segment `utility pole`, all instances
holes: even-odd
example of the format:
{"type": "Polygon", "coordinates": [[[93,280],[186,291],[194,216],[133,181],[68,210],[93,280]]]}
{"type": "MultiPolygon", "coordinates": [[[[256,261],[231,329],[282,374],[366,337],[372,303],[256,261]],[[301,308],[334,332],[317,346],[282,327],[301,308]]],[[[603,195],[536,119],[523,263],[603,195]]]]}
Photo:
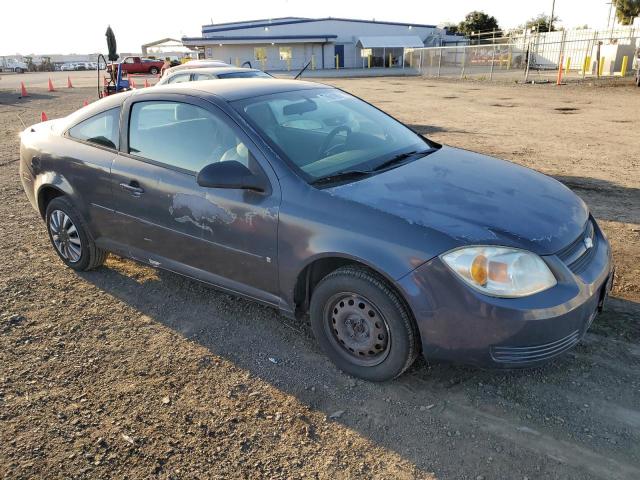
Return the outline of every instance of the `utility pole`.
{"type": "Polygon", "coordinates": [[[613,7],[614,2],[613,0],[607,3],[610,5],[609,13],[608,11],[607,29],[609,29],[610,24],[611,20],[612,7],[613,7]]]}
{"type": "Polygon", "coordinates": [[[555,0],[553,0],[552,3],[551,15],[549,19],[549,24],[548,29],[550,33],[553,29],[553,25],[555,8],[555,0]]]}

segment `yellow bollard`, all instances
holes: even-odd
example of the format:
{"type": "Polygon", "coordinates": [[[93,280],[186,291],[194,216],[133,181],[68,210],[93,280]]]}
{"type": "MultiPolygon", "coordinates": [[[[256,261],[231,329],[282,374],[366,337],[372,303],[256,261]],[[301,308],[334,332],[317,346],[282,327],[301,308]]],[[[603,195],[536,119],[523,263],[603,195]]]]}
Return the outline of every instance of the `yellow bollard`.
{"type": "Polygon", "coordinates": [[[291,59],[289,58],[288,57],[286,61],[287,65],[287,71],[290,71],[291,69],[291,59]]]}
{"type": "Polygon", "coordinates": [[[239,67],[240,65],[239,57],[236,57],[235,59],[235,63],[236,67],[239,67]]]}
{"type": "Polygon", "coordinates": [[[315,54],[311,56],[311,69],[314,70],[316,69],[315,58],[315,54]]]}
{"type": "Polygon", "coordinates": [[[625,77],[628,65],[628,56],[623,56],[622,62],[620,75],[623,77],[625,77]]]}
{"type": "Polygon", "coordinates": [[[339,55],[337,54],[336,53],[335,58],[336,70],[339,70],[339,55]]]}
{"type": "Polygon", "coordinates": [[[264,58],[260,60],[262,66],[262,70],[265,71],[266,63],[266,58],[264,58]]]}
{"type": "Polygon", "coordinates": [[[585,58],[583,66],[583,72],[586,73],[589,71],[589,68],[591,64],[591,58],[588,54],[585,58]]]}
{"type": "Polygon", "coordinates": [[[510,70],[512,61],[512,52],[509,52],[507,60],[507,70],[510,70]]]}
{"type": "Polygon", "coordinates": [[[571,62],[571,58],[569,57],[567,57],[565,69],[565,74],[569,74],[568,73],[570,69],[571,62]]]}
{"type": "Polygon", "coordinates": [[[605,62],[605,57],[601,57],[600,60],[600,62],[598,68],[598,76],[602,76],[603,74],[605,62]]]}
{"type": "Polygon", "coordinates": [[[389,53],[389,68],[392,68],[392,55],[393,54],[389,53]]]}
{"type": "Polygon", "coordinates": [[[369,55],[368,58],[368,68],[371,68],[371,63],[372,55],[369,55]]]}

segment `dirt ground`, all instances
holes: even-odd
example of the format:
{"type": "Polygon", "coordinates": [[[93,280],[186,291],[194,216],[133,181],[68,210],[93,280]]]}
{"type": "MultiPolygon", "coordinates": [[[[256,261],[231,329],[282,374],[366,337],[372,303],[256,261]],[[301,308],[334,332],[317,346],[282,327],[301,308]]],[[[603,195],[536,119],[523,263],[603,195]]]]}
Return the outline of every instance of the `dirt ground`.
{"type": "Polygon", "coordinates": [[[68,114],[94,93],[90,88],[48,93],[42,89],[20,101],[13,92],[0,93],[0,368],[0,478],[245,478],[640,479],[640,134],[640,89],[629,87],[497,85],[426,80],[418,78],[340,79],[332,82],[376,104],[437,141],[509,159],[557,177],[584,198],[612,242],[617,269],[614,294],[583,342],[567,355],[540,369],[500,373],[420,360],[400,380],[374,385],[344,376],[319,352],[307,325],[284,319],[274,310],[232,297],[190,280],[111,256],[104,268],[79,275],[63,266],[49,245],[43,223],[28,204],[18,178],[19,117],[33,124],[44,109],[50,118],[68,114]]]}

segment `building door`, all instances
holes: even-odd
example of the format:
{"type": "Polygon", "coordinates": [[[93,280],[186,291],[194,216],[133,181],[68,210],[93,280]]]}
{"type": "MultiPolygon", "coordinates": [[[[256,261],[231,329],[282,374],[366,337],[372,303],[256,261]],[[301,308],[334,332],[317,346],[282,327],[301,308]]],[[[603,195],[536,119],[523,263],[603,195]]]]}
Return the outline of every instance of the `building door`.
{"type": "Polygon", "coordinates": [[[334,50],[334,64],[335,62],[335,56],[338,56],[338,65],[340,68],[344,68],[344,45],[335,45],[334,50]]]}

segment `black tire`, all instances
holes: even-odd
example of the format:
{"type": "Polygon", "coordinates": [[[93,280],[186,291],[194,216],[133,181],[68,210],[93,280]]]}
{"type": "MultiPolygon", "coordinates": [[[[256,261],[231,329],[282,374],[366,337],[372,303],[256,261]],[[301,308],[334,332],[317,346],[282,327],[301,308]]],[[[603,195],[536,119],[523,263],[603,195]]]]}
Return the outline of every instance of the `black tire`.
{"type": "MultiPolygon", "coordinates": [[[[103,264],[108,256],[108,252],[97,247],[90,234],[85,221],[66,197],[62,196],[53,199],[47,206],[45,217],[47,229],[52,246],[62,261],[69,267],[78,271],[85,271],[94,269],[103,264]],[[75,226],[74,239],[80,242],[79,249],[79,258],[75,258],[71,255],[62,253],[66,249],[57,246],[54,240],[55,233],[52,219],[54,212],[62,212],[69,218],[73,226],[75,226]]],[[[68,247],[65,251],[69,252],[68,247]]]]}
{"type": "Polygon", "coordinates": [[[316,287],[311,298],[310,309],[311,324],[314,335],[322,349],[338,368],[351,375],[370,381],[386,381],[399,376],[413,363],[419,352],[419,342],[417,330],[412,317],[397,293],[387,285],[385,281],[367,269],[355,266],[345,266],[326,276],[316,287]]]}
{"type": "Polygon", "coordinates": [[[156,67],[151,67],[149,71],[150,74],[155,75],[159,72],[159,69],[156,67]]]}
{"type": "Polygon", "coordinates": [[[640,69],[639,69],[636,75],[636,86],[639,87],[640,87],[640,69]]]}

